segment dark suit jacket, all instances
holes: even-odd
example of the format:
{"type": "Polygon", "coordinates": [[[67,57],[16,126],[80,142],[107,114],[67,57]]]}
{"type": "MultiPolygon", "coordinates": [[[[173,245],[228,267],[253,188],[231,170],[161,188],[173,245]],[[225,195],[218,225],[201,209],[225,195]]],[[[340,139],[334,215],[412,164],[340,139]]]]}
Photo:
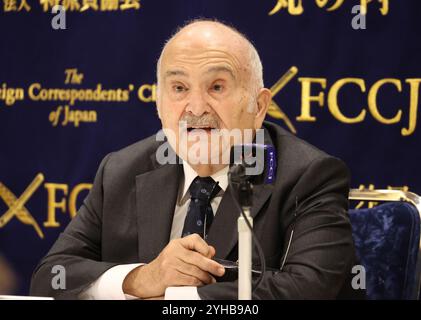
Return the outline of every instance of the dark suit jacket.
{"type": "MultiPolygon", "coordinates": [[[[329,299],[350,297],[351,268],[356,262],[350,222],[347,214],[348,204],[349,177],[347,169],[343,162],[324,153],[274,124],[265,122],[265,141],[274,145],[277,151],[277,172],[275,184],[254,186],[252,214],[254,221],[254,230],[262,245],[268,267],[279,268],[284,256],[292,229],[295,229],[283,272],[268,272],[254,295],[255,299],[329,299]]],[[[182,165],[159,165],[155,159],[155,152],[160,144],[153,136],[105,157],[99,167],[92,189],[77,214],[36,269],[31,283],[31,294],[72,300],[109,268],[121,264],[153,261],[169,241],[170,233],[180,179],[183,174],[182,165]],[[63,265],[66,269],[66,290],[52,290],[50,280],[56,275],[51,273],[53,265],[63,265]]],[[[239,213],[234,204],[230,188],[224,193],[206,241],[215,247],[217,258],[237,261],[237,220],[239,213]]],[[[237,299],[237,281],[216,283],[199,288],[198,292],[202,299],[237,299]]]]}

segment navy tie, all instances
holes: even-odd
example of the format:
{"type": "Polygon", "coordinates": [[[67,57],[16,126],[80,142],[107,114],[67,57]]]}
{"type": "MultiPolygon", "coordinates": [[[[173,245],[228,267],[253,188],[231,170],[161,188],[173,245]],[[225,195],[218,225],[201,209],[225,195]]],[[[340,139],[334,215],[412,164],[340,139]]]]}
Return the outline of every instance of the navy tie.
{"type": "Polygon", "coordinates": [[[190,186],[189,190],[191,198],[183,228],[182,237],[195,233],[199,234],[202,238],[206,238],[208,231],[213,220],[213,212],[210,202],[218,194],[221,189],[218,184],[210,177],[196,177],[190,186]]]}

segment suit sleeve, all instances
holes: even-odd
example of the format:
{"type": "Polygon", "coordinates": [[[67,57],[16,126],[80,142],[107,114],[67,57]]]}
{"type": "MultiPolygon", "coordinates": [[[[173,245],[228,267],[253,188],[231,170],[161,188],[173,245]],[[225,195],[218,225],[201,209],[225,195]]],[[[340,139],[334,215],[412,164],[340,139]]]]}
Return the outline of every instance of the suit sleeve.
{"type": "Polygon", "coordinates": [[[102,274],[117,263],[101,262],[101,237],[102,215],[103,193],[103,177],[107,162],[111,154],[109,154],[102,161],[96,175],[93,186],[74,219],[69,224],[63,233],[62,232],[54,245],[37,267],[32,277],[30,293],[36,296],[49,296],[58,299],[76,299],[80,293],[92,283],[102,274]],[[58,275],[52,272],[54,265],[59,265],[63,266],[65,271],[64,280],[65,289],[54,289],[52,284],[53,278],[58,275]]]}
{"type": "MultiPolygon", "coordinates": [[[[292,229],[294,230],[289,251],[282,272],[266,272],[261,283],[253,295],[253,299],[335,299],[344,283],[350,274],[352,266],[355,262],[355,252],[350,223],[347,212],[348,208],[349,177],[348,170],[343,162],[335,158],[327,157],[314,160],[303,173],[291,191],[290,197],[295,198],[288,201],[295,201],[296,196],[298,201],[297,214],[295,219],[289,226],[284,238],[284,256],[290,237],[292,229]]],[[[201,299],[237,299],[237,281],[218,283],[198,288],[201,299]]]]}

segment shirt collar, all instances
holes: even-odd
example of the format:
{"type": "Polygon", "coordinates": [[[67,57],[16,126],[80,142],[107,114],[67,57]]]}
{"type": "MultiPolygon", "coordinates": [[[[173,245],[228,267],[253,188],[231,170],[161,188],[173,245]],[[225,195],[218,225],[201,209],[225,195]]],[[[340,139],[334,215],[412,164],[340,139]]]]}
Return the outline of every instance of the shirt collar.
{"type": "MultiPolygon", "coordinates": [[[[183,191],[179,198],[182,202],[183,201],[187,194],[190,186],[194,179],[198,176],[195,170],[185,161],[183,161],[184,181],[183,191]]],[[[228,184],[228,178],[227,174],[228,174],[229,167],[227,164],[227,166],[210,176],[215,181],[219,183],[219,187],[221,188],[224,193],[227,188],[228,184]]]]}

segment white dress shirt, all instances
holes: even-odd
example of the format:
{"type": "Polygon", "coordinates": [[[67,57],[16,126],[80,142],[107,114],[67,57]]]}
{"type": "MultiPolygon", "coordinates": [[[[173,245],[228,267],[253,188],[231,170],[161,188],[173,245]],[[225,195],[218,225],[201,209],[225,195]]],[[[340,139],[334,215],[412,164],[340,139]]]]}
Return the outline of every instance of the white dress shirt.
{"type": "MultiPolygon", "coordinates": [[[[78,297],[82,299],[89,299],[102,300],[111,299],[116,300],[135,299],[137,298],[124,294],[122,286],[125,278],[132,270],[145,263],[136,263],[132,264],[126,264],[114,266],[105,272],[84,291],[78,297]]],[[[176,205],[174,213],[170,237],[170,240],[180,238],[190,202],[189,186],[198,175],[187,162],[183,161],[184,178],[180,183],[176,205]]],[[[196,287],[168,287],[165,292],[165,300],[200,300],[196,287]]],[[[229,167],[227,166],[211,176],[215,181],[219,183],[221,190],[211,201],[211,205],[213,210],[214,216],[218,208],[223,195],[228,185],[228,179],[227,175],[229,167]]]]}

